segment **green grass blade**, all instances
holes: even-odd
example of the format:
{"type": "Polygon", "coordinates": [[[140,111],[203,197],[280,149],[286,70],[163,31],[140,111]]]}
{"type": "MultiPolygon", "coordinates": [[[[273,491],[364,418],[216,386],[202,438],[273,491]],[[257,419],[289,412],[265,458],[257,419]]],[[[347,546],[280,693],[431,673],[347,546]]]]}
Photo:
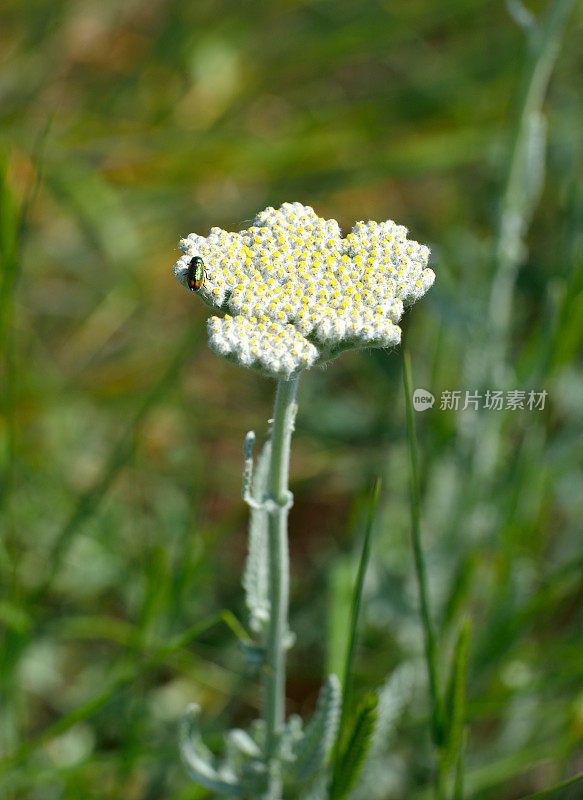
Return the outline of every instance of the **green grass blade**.
{"type": "Polygon", "coordinates": [[[370,556],[374,521],[381,485],[381,479],[377,478],[373,488],[369,508],[366,528],[357,575],[352,597],[349,636],[344,670],[343,681],[342,711],[340,729],[348,713],[348,703],[352,680],[357,638],[357,629],[360,615],[365,578],[370,556]]]}
{"type": "Polygon", "coordinates": [[[455,772],[453,793],[452,800],[464,800],[464,788],[465,766],[465,756],[467,745],[468,731],[466,727],[462,732],[459,750],[457,756],[456,768],[455,772]]]}
{"type": "MultiPolygon", "coordinates": [[[[18,246],[18,209],[9,180],[9,158],[7,153],[0,152],[0,416],[6,419],[6,433],[0,440],[0,508],[11,494],[14,482],[15,440],[16,436],[14,414],[15,400],[15,371],[14,342],[12,334],[12,320],[13,314],[12,299],[19,269],[18,246]]],[[[0,559],[7,563],[11,562],[7,547],[6,553],[0,554],[0,559]]]]}
{"type": "Polygon", "coordinates": [[[467,618],[462,624],[456,644],[446,697],[445,709],[446,717],[445,744],[442,757],[445,768],[449,770],[458,762],[460,753],[463,746],[463,734],[465,722],[466,703],[465,688],[467,670],[470,632],[470,622],[467,618]]]}
{"type": "Polygon", "coordinates": [[[1,265],[0,276],[0,308],[1,314],[0,339],[4,341],[7,323],[6,316],[18,268],[17,252],[18,248],[18,232],[19,218],[17,206],[10,187],[8,178],[9,162],[7,155],[3,153],[0,157],[0,261],[1,265]]]}
{"type": "Polygon", "coordinates": [[[346,652],[346,621],[350,619],[353,585],[354,587],[354,559],[348,554],[340,554],[330,566],[328,577],[328,613],[326,643],[327,653],[327,674],[343,675],[345,666],[346,652]]]}
{"type": "Polygon", "coordinates": [[[357,575],[352,597],[349,635],[343,675],[341,716],[332,759],[332,772],[334,776],[339,767],[340,749],[343,733],[347,720],[357,637],[357,629],[360,613],[365,576],[370,556],[373,526],[381,485],[381,479],[377,478],[372,491],[365,533],[357,575]]]}
{"type": "Polygon", "coordinates": [[[439,747],[443,744],[444,724],[443,703],[439,687],[437,647],[436,638],[430,612],[430,606],[425,561],[421,543],[419,481],[417,458],[415,425],[412,402],[411,366],[409,353],[403,347],[403,372],[410,465],[411,529],[411,536],[420,602],[420,608],[425,640],[425,651],[432,705],[432,731],[435,744],[439,747]]]}
{"type": "Polygon", "coordinates": [[[556,798],[556,800],[560,800],[563,795],[558,795],[557,793],[574,786],[578,784],[583,784],[583,773],[580,773],[572,778],[543,791],[521,798],[521,800],[551,800],[551,798],[556,798]]]}

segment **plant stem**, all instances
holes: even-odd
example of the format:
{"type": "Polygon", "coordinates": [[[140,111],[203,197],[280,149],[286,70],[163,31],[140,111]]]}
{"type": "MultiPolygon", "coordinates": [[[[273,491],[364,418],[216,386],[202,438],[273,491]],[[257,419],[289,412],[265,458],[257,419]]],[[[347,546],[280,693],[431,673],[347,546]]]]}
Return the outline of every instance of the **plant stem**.
{"type": "Polygon", "coordinates": [[[296,397],[299,375],[288,380],[280,380],[277,389],[271,437],[271,458],[267,484],[268,516],[268,556],[270,620],[266,638],[264,718],[266,724],[265,757],[270,773],[269,788],[263,800],[280,800],[282,787],[276,756],[278,741],[285,718],[285,660],[288,631],[289,561],[287,526],[289,492],[288,487],[290,447],[296,411],[296,397]]]}
{"type": "Polygon", "coordinates": [[[533,150],[539,155],[533,144],[533,137],[541,136],[540,148],[546,146],[546,131],[535,131],[536,123],[542,114],[542,108],[549,81],[560,49],[561,41],[573,4],[573,0],[553,0],[549,4],[538,35],[531,44],[530,56],[526,66],[512,141],[506,180],[503,193],[496,247],[496,272],[492,283],[489,307],[489,317],[498,363],[493,364],[493,369],[501,365],[506,355],[511,318],[513,291],[517,270],[522,259],[521,244],[532,217],[542,182],[542,171],[537,185],[532,188],[533,150]]]}
{"type": "MultiPolygon", "coordinates": [[[[525,258],[524,240],[532,220],[544,181],[545,151],[547,143],[546,124],[543,114],[544,100],[555,63],[560,51],[561,41],[574,5],[574,0],[550,0],[543,18],[530,38],[530,52],[525,68],[511,143],[505,183],[502,195],[495,249],[495,269],[491,285],[485,334],[488,344],[485,366],[482,370],[485,385],[495,384],[502,390],[510,376],[507,361],[512,319],[515,283],[520,265],[525,258]]],[[[490,414],[484,422],[476,415],[473,452],[474,468],[480,481],[490,478],[497,462],[500,439],[501,414],[490,414]]],[[[483,362],[483,340],[480,336],[480,362],[483,362]]]]}

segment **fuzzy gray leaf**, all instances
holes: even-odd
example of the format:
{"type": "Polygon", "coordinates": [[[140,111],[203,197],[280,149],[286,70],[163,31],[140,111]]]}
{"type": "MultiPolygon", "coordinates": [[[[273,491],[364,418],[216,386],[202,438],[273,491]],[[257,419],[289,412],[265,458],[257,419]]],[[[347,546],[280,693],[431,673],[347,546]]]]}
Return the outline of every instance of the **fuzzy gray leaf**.
{"type": "Polygon", "coordinates": [[[238,777],[227,766],[217,770],[214,765],[214,756],[204,744],[195,726],[196,719],[200,708],[192,703],[180,723],[179,740],[181,755],[192,779],[198,784],[216,793],[232,797],[244,795],[244,789],[239,783],[238,777]]]}
{"type": "Polygon", "coordinates": [[[350,800],[381,800],[395,794],[399,784],[401,764],[396,754],[389,750],[396,733],[396,727],[407,705],[411,699],[416,679],[417,666],[411,662],[406,662],[394,670],[378,691],[377,722],[366,761],[359,776],[358,781],[349,794],[350,800]]]}
{"type": "Polygon", "coordinates": [[[395,726],[412,694],[413,688],[413,666],[407,662],[394,670],[377,692],[378,696],[377,715],[377,723],[371,747],[375,753],[382,749],[385,742],[394,731],[395,726]]]}
{"type": "Polygon", "coordinates": [[[330,800],[343,800],[349,793],[356,781],[369,752],[376,724],[378,699],[376,693],[371,692],[365,696],[348,726],[336,761],[330,791],[330,800]]]}
{"type": "Polygon", "coordinates": [[[335,739],[339,721],[341,700],[341,687],[338,678],[334,675],[330,675],[321,689],[316,710],[306,729],[293,748],[295,759],[291,772],[293,780],[302,782],[313,776],[323,767],[327,755],[335,739]]]}
{"type": "MultiPolygon", "coordinates": [[[[268,569],[267,516],[265,509],[251,506],[249,531],[248,554],[243,577],[243,584],[246,594],[246,603],[250,613],[250,628],[257,633],[263,632],[269,620],[268,579],[268,569]]],[[[262,502],[266,489],[271,452],[271,442],[267,441],[258,459],[256,468],[251,487],[251,497],[258,503],[262,502]]]]}
{"type": "Polygon", "coordinates": [[[265,790],[268,775],[258,745],[246,732],[236,729],[227,734],[227,751],[226,756],[221,763],[204,744],[197,727],[197,719],[200,709],[196,704],[191,704],[180,722],[179,739],[181,754],[192,779],[198,784],[213,792],[230,799],[243,796],[261,796],[265,790]]]}

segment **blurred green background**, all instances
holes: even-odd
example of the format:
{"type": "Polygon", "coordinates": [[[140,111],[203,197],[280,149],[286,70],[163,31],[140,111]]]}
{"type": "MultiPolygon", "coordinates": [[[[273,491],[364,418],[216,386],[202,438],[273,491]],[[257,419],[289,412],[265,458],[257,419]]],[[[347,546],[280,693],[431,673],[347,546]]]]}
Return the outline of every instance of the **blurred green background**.
{"type": "MultiPolygon", "coordinates": [[[[273,382],[218,360],[206,347],[204,306],[178,286],[171,273],[179,238],[193,231],[206,235],[212,225],[239,231],[265,206],[300,200],[349,230],[355,220],[394,218],[431,249],[437,285],[403,320],[416,385],[431,390],[531,389],[549,392],[544,411],[487,412],[431,410],[416,416],[422,474],[423,523],[433,611],[446,667],[462,616],[473,618],[468,694],[467,798],[512,800],[583,770],[583,466],[583,370],[580,355],[583,314],[581,5],[571,14],[544,102],[549,137],[531,163],[547,161],[544,185],[510,275],[511,317],[505,368],[487,324],[504,194],[528,55],[527,40],[502,3],[479,0],[199,2],[88,0],[3,0],[0,19],[1,341],[0,792],[3,800],[189,800],[209,795],[189,782],[177,753],[176,722],[188,701],[202,704],[209,741],[228,724],[244,725],[258,713],[259,681],[247,671],[231,629],[219,622],[180,647],[174,637],[227,608],[245,622],[240,576],[244,558],[247,511],[240,498],[243,436],[252,427],[261,439],[272,411],[273,382]]],[[[355,800],[427,799],[433,759],[428,729],[429,708],[409,537],[408,472],[400,353],[372,351],[345,355],[327,369],[308,372],[302,382],[292,464],[292,627],[299,637],[290,657],[288,712],[310,713],[326,668],[338,668],[367,492],[378,473],[384,482],[356,666],[359,688],[381,685],[397,669],[394,713],[355,800]]],[[[546,5],[536,1],[530,9],[543,19],[546,5]]]]}

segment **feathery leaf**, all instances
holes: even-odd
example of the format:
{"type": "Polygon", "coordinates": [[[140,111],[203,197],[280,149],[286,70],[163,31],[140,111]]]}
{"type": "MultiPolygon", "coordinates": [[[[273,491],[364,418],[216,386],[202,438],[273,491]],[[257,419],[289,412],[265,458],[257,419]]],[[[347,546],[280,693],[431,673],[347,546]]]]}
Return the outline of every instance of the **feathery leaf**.
{"type": "Polygon", "coordinates": [[[359,706],[347,729],[335,767],[330,792],[330,800],[341,800],[345,798],[355,783],[370,749],[377,719],[378,694],[371,692],[364,697],[359,706]]]}
{"type": "Polygon", "coordinates": [[[340,682],[335,675],[330,675],[321,689],[317,707],[313,717],[293,749],[296,759],[290,771],[295,781],[302,782],[316,774],[323,767],[327,755],[336,737],[340,714],[341,692],[340,682]]]}

